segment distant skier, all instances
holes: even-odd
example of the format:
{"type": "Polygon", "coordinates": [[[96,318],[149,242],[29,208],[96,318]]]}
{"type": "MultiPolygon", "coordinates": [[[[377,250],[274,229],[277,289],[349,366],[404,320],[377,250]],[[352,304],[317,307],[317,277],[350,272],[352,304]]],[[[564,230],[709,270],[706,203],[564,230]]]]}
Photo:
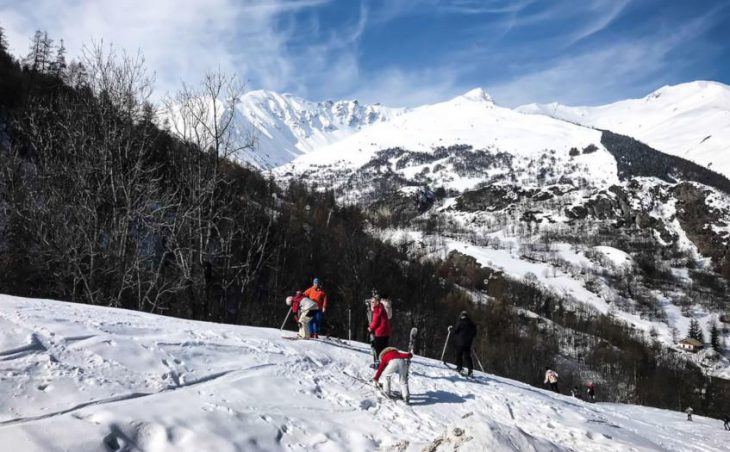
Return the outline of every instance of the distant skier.
{"type": "Polygon", "coordinates": [[[390,379],[393,376],[398,375],[401,389],[401,395],[406,404],[410,402],[408,382],[409,362],[413,355],[412,353],[401,351],[393,347],[386,347],[379,355],[379,365],[373,380],[376,385],[380,387],[379,379],[383,376],[386,380],[384,388],[384,392],[390,397],[391,384],[390,379]]]}
{"type": "MultiPolygon", "coordinates": [[[[390,320],[384,305],[381,303],[380,296],[377,294],[371,298],[372,321],[368,327],[368,332],[374,334],[373,347],[375,351],[375,356],[380,357],[381,353],[388,345],[391,332],[390,327],[390,320]]],[[[374,365],[378,366],[378,360],[374,365]]]]}
{"type": "Polygon", "coordinates": [[[309,325],[316,312],[318,312],[318,305],[312,300],[306,297],[298,290],[294,296],[287,297],[286,302],[287,305],[291,306],[292,311],[295,315],[295,319],[298,323],[299,328],[298,337],[305,339],[310,338],[310,332],[309,325]]]}
{"type": "Polygon", "coordinates": [[[559,394],[558,382],[559,374],[546,366],[545,369],[545,377],[544,384],[549,384],[549,389],[559,394]]]}
{"type": "Polygon", "coordinates": [[[685,410],[685,412],[687,415],[687,419],[688,421],[692,421],[693,408],[689,407],[685,410]]]}
{"type": "Polygon", "coordinates": [[[726,430],[730,430],[730,415],[725,415],[723,418],[724,425],[724,429],[726,430]]]}
{"type": "Polygon", "coordinates": [[[319,278],[314,278],[312,287],[308,288],[304,293],[304,295],[318,304],[318,310],[314,311],[314,315],[311,322],[309,324],[309,331],[312,338],[317,338],[320,333],[320,329],[322,320],[322,314],[326,312],[328,300],[326,294],[322,288],[319,278]]]}
{"type": "Polygon", "coordinates": [[[590,402],[595,402],[595,388],[593,382],[589,382],[587,385],[587,400],[590,402]]]}
{"type": "Polygon", "coordinates": [[[462,311],[459,320],[456,325],[451,331],[451,336],[456,349],[456,370],[462,373],[464,361],[467,368],[467,375],[472,377],[473,373],[472,348],[472,344],[477,332],[477,328],[475,324],[469,317],[468,311],[462,311]]]}

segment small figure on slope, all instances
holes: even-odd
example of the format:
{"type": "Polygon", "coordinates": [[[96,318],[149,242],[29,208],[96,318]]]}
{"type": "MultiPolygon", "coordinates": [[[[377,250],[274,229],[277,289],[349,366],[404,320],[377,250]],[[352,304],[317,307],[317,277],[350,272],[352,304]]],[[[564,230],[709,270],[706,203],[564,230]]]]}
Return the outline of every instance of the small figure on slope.
{"type": "Polygon", "coordinates": [[[310,338],[310,330],[309,328],[310,322],[318,310],[318,305],[312,300],[306,297],[298,290],[294,296],[287,297],[286,304],[290,306],[295,316],[294,318],[298,323],[299,328],[298,335],[299,338],[307,339],[310,338]]]}
{"type": "Polygon", "coordinates": [[[413,356],[413,353],[404,352],[392,347],[387,347],[379,354],[379,365],[373,380],[376,385],[381,387],[379,380],[381,377],[385,378],[384,392],[390,397],[391,382],[390,378],[398,375],[401,389],[401,396],[407,405],[409,402],[409,396],[408,377],[410,360],[413,356]]]}
{"type": "Polygon", "coordinates": [[[309,331],[312,338],[317,338],[320,333],[320,331],[322,320],[322,315],[326,312],[328,303],[327,296],[322,287],[319,278],[314,278],[312,287],[308,288],[304,293],[304,296],[314,301],[318,305],[318,310],[314,311],[314,315],[309,324],[309,331]]]}
{"type": "Polygon", "coordinates": [[[687,415],[687,419],[688,421],[692,421],[693,408],[689,407],[685,410],[685,412],[687,415]]]}
{"type": "Polygon", "coordinates": [[[455,362],[457,372],[463,372],[463,364],[466,364],[468,377],[473,375],[472,344],[477,332],[477,328],[475,324],[469,317],[468,311],[462,311],[459,320],[456,325],[451,331],[451,335],[456,349],[456,358],[455,362]]]}
{"type": "Polygon", "coordinates": [[[544,384],[549,384],[549,389],[559,394],[558,381],[558,373],[552,370],[546,366],[545,369],[545,377],[544,384]]]}
{"type": "Polygon", "coordinates": [[[724,429],[726,430],[730,430],[730,415],[725,415],[723,418],[724,425],[724,429]]]}
{"type": "Polygon", "coordinates": [[[587,400],[590,402],[595,402],[595,388],[593,382],[589,382],[587,385],[587,400]]]}
{"type": "MultiPolygon", "coordinates": [[[[374,335],[373,346],[376,356],[380,356],[382,351],[388,346],[389,338],[391,332],[389,315],[378,294],[376,294],[372,297],[370,307],[372,311],[372,320],[368,328],[368,332],[374,335]]],[[[379,363],[376,361],[375,366],[379,363]]]]}

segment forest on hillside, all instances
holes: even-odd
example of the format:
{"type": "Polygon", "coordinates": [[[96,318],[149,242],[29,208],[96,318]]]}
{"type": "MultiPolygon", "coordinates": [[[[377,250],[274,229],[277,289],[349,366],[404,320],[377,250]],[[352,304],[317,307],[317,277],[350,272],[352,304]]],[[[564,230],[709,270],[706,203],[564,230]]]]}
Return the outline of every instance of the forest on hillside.
{"type": "MultiPolygon", "coordinates": [[[[544,365],[561,365],[555,330],[542,328],[517,314],[520,308],[528,308],[561,327],[597,338],[591,353],[577,359],[597,376],[599,400],[632,402],[681,410],[690,403],[697,412],[719,416],[730,403],[729,382],[704,377],[698,368],[667,354],[610,317],[590,315],[568,307],[557,297],[453,255],[446,259],[418,259],[396,245],[385,243],[370,234],[370,214],[356,206],[338,206],[332,192],[316,192],[297,182],[285,187],[230,158],[243,147],[255,144],[234,139],[231,108],[242,88],[232,76],[211,72],[197,87],[184,87],[161,107],[149,100],[153,88],[142,58],[92,44],[81,58],[67,63],[63,46],[40,31],[33,37],[27,56],[12,57],[0,28],[0,275],[0,292],[136,310],[198,320],[278,327],[286,314],[285,296],[308,286],[314,276],[321,278],[331,301],[324,330],[339,337],[366,340],[365,299],[374,287],[395,302],[393,344],[404,346],[411,326],[419,327],[418,354],[439,357],[448,325],[454,322],[462,309],[469,309],[481,330],[476,350],[487,371],[541,386],[544,365]],[[474,304],[472,293],[487,292],[494,302],[474,304]],[[165,121],[163,112],[174,108],[173,121],[165,121]]],[[[582,383],[579,373],[561,372],[566,387],[582,383]]]]}

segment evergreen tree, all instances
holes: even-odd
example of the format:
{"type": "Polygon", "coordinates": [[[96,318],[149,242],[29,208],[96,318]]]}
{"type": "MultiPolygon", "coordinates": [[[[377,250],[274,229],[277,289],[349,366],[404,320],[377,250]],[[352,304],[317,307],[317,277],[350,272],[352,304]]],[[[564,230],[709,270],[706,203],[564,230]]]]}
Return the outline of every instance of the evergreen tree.
{"type": "Polygon", "coordinates": [[[719,352],[721,351],[721,347],[720,332],[717,323],[713,321],[710,331],[710,342],[713,349],[719,352]]]}
{"type": "Polygon", "coordinates": [[[6,39],[5,34],[4,28],[0,26],[0,54],[7,54],[8,52],[8,44],[6,39]]]}
{"type": "Polygon", "coordinates": [[[56,57],[50,67],[50,72],[54,75],[58,77],[63,76],[66,72],[67,66],[65,57],[66,51],[63,40],[61,38],[60,44],[56,49],[56,57]]]}
{"type": "Polygon", "coordinates": [[[53,48],[53,40],[49,38],[48,33],[44,31],[43,36],[41,43],[41,53],[40,66],[39,70],[44,73],[48,73],[52,70],[53,62],[51,56],[53,48]]]}
{"type": "Polygon", "coordinates": [[[42,61],[42,48],[43,34],[40,30],[36,30],[33,37],[31,41],[30,49],[28,54],[23,60],[23,65],[28,69],[36,73],[40,68],[42,61]]]}
{"type": "Polygon", "coordinates": [[[691,319],[689,328],[688,337],[696,340],[704,344],[704,335],[699,323],[696,319],[691,319]]]}

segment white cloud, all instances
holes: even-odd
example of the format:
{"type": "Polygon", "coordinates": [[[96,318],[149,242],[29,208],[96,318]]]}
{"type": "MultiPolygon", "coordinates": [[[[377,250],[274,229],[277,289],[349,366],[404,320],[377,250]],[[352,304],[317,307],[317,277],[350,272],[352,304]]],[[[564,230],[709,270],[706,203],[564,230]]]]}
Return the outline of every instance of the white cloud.
{"type": "Polygon", "coordinates": [[[661,80],[674,72],[682,69],[682,63],[671,59],[672,50],[701,34],[715,24],[718,19],[715,10],[671,30],[659,32],[641,39],[619,41],[577,54],[570,54],[559,59],[547,68],[538,70],[490,87],[490,91],[498,103],[509,107],[532,102],[544,103],[557,100],[565,104],[594,104],[606,102],[629,96],[629,91],[645,94],[659,86],[661,80]]]}
{"type": "Polygon", "coordinates": [[[20,55],[27,52],[26,46],[35,29],[47,30],[54,39],[63,38],[70,55],[79,55],[83,44],[101,40],[132,52],[139,50],[143,53],[150,69],[157,73],[158,88],[162,91],[176,89],[181,81],[196,82],[206,70],[218,68],[228,72],[236,72],[244,79],[272,89],[286,89],[298,75],[297,56],[290,54],[287,46],[295,30],[280,27],[277,22],[282,15],[321,5],[325,0],[292,1],[286,0],[205,0],[119,0],[112,2],[89,0],[39,0],[31,2],[18,1],[9,6],[0,6],[0,14],[14,53],[20,55]]]}

